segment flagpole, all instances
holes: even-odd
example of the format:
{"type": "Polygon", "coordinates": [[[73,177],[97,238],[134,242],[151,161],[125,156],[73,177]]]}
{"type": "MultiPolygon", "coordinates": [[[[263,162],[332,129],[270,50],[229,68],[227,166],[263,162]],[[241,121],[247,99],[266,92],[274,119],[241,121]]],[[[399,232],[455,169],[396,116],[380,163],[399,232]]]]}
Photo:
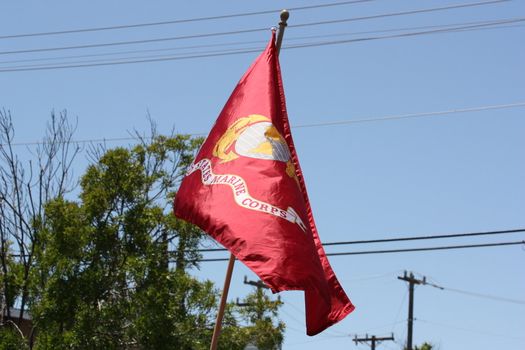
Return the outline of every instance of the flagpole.
{"type": "MultiPolygon", "coordinates": [[[[230,256],[225,278],[221,299],[214,329],[212,337],[212,341],[210,346],[210,350],[217,350],[219,336],[221,331],[225,308],[233,271],[235,261],[235,257],[232,253],[230,256]]],[[[285,30],[289,16],[289,10],[283,9],[280,14],[279,30],[276,41],[276,47],[277,55],[279,55],[285,30]]]]}
{"type": "Polygon", "coordinates": [[[212,340],[210,347],[210,350],[217,350],[218,341],[221,330],[222,323],[228,294],[231,281],[232,274],[235,261],[235,256],[231,253],[230,256],[223,288],[220,304],[213,333],[212,340]]]}
{"type": "Polygon", "coordinates": [[[280,17],[281,21],[279,24],[279,30],[278,35],[276,40],[276,44],[277,56],[278,54],[279,56],[281,47],[285,29],[287,25],[287,21],[289,18],[289,11],[285,9],[283,9],[280,14],[280,17]]]}

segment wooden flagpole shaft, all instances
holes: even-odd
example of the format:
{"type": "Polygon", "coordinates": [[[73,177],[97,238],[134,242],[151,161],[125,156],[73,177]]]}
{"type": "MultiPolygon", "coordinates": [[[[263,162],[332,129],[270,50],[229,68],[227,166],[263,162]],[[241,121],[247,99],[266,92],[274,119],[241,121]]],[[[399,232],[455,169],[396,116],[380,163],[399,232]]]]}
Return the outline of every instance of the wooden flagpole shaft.
{"type": "MultiPolygon", "coordinates": [[[[218,312],[214,328],[210,350],[216,350],[218,345],[219,336],[221,331],[225,308],[233,271],[234,264],[235,262],[235,258],[233,254],[230,254],[225,280],[218,312]]],[[[287,25],[287,21],[289,17],[289,12],[285,9],[283,9],[280,14],[279,30],[276,41],[276,46],[277,54],[279,55],[285,29],[287,25]]]]}
{"type": "Polygon", "coordinates": [[[217,348],[219,336],[221,331],[222,323],[228,294],[235,260],[235,256],[231,253],[230,256],[226,274],[224,285],[219,308],[213,333],[212,340],[210,347],[210,350],[216,350],[217,348]]]}

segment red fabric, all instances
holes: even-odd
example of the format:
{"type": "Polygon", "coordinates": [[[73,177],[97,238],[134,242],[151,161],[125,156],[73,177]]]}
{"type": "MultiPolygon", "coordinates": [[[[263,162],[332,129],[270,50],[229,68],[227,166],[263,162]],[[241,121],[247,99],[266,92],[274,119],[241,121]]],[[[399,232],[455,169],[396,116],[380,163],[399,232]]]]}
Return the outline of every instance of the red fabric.
{"type": "Polygon", "coordinates": [[[354,308],[338,281],[328,261],[317,232],[291,134],[286,108],[279,64],[273,34],[269,44],[241,79],[226,104],[183,181],[175,200],[175,215],[198,226],[219,242],[252,270],[275,292],[286,290],[305,290],[305,296],[307,335],[318,334],[350,313],[354,308]]]}

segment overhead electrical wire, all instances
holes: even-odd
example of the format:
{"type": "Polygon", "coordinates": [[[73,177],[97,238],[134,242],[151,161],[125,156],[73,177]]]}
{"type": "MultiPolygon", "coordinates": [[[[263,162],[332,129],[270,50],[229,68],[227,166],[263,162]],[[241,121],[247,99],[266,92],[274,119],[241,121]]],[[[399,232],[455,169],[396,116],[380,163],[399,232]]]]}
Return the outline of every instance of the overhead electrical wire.
{"type": "MultiPolygon", "coordinates": [[[[348,333],[344,332],[341,334],[343,334],[347,337],[351,336],[352,337],[359,336],[359,334],[369,333],[369,332],[381,329],[384,329],[391,326],[395,326],[401,323],[405,323],[406,319],[404,320],[400,320],[395,322],[384,324],[385,323],[378,325],[367,327],[366,329],[362,330],[356,331],[353,333],[348,333]]],[[[408,293],[409,292],[405,293],[408,294],[408,293]]]]}
{"type": "MultiPolygon", "coordinates": [[[[220,43],[193,45],[163,48],[149,49],[131,50],[112,52],[108,52],[89,54],[49,57],[25,59],[18,59],[6,61],[0,61],[0,64],[5,64],[29,62],[59,60],[94,57],[111,56],[143,53],[154,52],[177,51],[206,48],[219,47],[234,46],[250,44],[263,44],[268,42],[265,40],[251,40],[249,41],[241,41],[220,43]]],[[[287,41],[295,39],[292,38],[287,38],[287,41]]]]}
{"type": "Polygon", "coordinates": [[[158,55],[138,56],[115,58],[110,61],[106,59],[90,60],[77,61],[53,63],[44,64],[24,65],[6,66],[6,68],[13,68],[17,69],[30,68],[39,68],[54,67],[61,64],[66,65],[72,64],[77,65],[89,64],[108,63],[124,63],[139,59],[163,59],[168,57],[176,59],[184,59],[190,56],[201,55],[204,57],[212,57],[216,55],[220,56],[224,54],[231,55],[258,52],[262,49],[260,45],[255,47],[233,48],[227,49],[203,51],[197,51],[189,53],[175,55],[175,56],[158,55]]]}
{"type": "Polygon", "coordinates": [[[26,53],[44,52],[91,48],[104,47],[128,45],[151,43],[191,39],[210,37],[225,36],[243,34],[264,31],[266,31],[270,28],[264,27],[262,28],[255,28],[220,32],[196,34],[187,35],[172,37],[157,38],[137,40],[89,44],[66,46],[43,48],[38,48],[7,51],[0,51],[0,55],[4,55],[26,53]]]}
{"type": "MultiPolygon", "coordinates": [[[[369,122],[375,122],[393,120],[397,120],[415,118],[440,116],[444,115],[462,113],[466,113],[513,108],[521,107],[525,107],[525,101],[516,103],[481,106],[468,108],[454,109],[440,111],[417,113],[384,116],[378,117],[360,118],[327,122],[303,124],[292,126],[293,129],[302,128],[318,127],[338,125],[345,125],[369,122]]],[[[79,144],[103,142],[130,141],[137,140],[137,137],[114,137],[112,138],[97,138],[67,141],[71,144],[79,144]]],[[[22,142],[12,143],[11,146],[30,146],[41,145],[43,142],[32,141],[34,142],[22,142]]],[[[193,133],[189,136],[205,136],[205,133],[193,133]]],[[[5,144],[0,144],[0,146],[5,146],[5,144]]]]}
{"type": "MultiPolygon", "coordinates": [[[[46,66],[42,65],[0,68],[0,73],[7,72],[34,71],[91,67],[120,65],[141,63],[158,62],[180,60],[226,56],[259,52],[262,48],[258,47],[257,48],[241,49],[208,53],[192,54],[173,56],[166,56],[157,58],[108,61],[100,61],[97,63],[84,63],[46,66]]],[[[370,37],[344,40],[318,42],[293,45],[289,45],[282,47],[283,50],[316,47],[331,45],[336,45],[370,41],[399,38],[410,37],[425,35],[475,30],[493,28],[493,29],[502,28],[495,26],[507,23],[525,22],[525,19],[515,19],[504,22],[466,26],[461,26],[444,29],[406,33],[394,35],[370,37]]]]}
{"type": "Polygon", "coordinates": [[[452,288],[446,287],[432,283],[426,281],[425,285],[431,286],[440,290],[448,291],[462,294],[475,297],[488,299],[492,300],[505,302],[517,304],[525,305],[525,300],[521,300],[498,296],[467,291],[459,289],[452,288]]]}
{"type": "MultiPolygon", "coordinates": [[[[408,248],[394,249],[374,250],[360,251],[338,252],[326,253],[326,256],[338,256],[361,255],[383,254],[400,253],[412,252],[433,251],[447,250],[468,249],[477,248],[498,247],[520,245],[525,245],[525,239],[520,241],[515,241],[499,242],[475,244],[456,245],[440,246],[428,247],[408,248]]],[[[197,262],[217,262],[228,261],[230,258],[206,258],[202,259],[198,259],[197,262]]],[[[207,252],[224,250],[226,249],[217,248],[219,249],[200,249],[199,252],[207,252]]],[[[13,254],[12,257],[20,257],[20,254],[13,254]]],[[[171,263],[175,261],[170,258],[171,263]]],[[[173,254],[173,251],[169,252],[173,254]]],[[[457,292],[460,290],[454,290],[457,292]]],[[[461,292],[465,293],[467,292],[463,291],[461,292]]]]}
{"type": "MultiPolygon", "coordinates": [[[[214,37],[250,33],[269,30],[265,27],[263,28],[257,28],[220,32],[196,34],[180,36],[148,39],[89,44],[55,47],[26,49],[6,51],[0,51],[0,55],[41,52],[92,48],[99,47],[118,46],[161,42],[208,37],[214,37]]],[[[509,0],[493,0],[487,1],[462,4],[457,4],[448,6],[428,8],[408,11],[389,13],[363,17],[356,17],[334,20],[313,22],[291,25],[287,26],[297,28],[339,23],[374,19],[397,16],[410,15],[416,14],[450,10],[454,9],[496,4],[511,1],[509,0]]]]}
{"type": "MultiPolygon", "coordinates": [[[[174,56],[154,55],[156,56],[144,56],[117,58],[112,61],[100,60],[93,60],[68,62],[62,63],[65,65],[57,65],[57,63],[15,66],[9,66],[0,68],[0,72],[33,71],[60,69],[92,67],[143,63],[193,59],[235,55],[240,54],[255,53],[260,51],[261,47],[254,47],[250,48],[245,48],[225,50],[203,51],[196,53],[174,56]]],[[[289,49],[306,48],[330,45],[335,45],[383,39],[388,39],[406,37],[427,34],[437,34],[441,32],[463,31],[481,29],[490,29],[485,27],[494,25],[494,24],[487,25],[478,26],[474,28],[464,27],[424,32],[408,33],[396,35],[371,38],[365,38],[335,41],[311,43],[284,46],[282,49],[289,49]]],[[[491,29],[497,29],[503,27],[494,27],[491,29]]]]}
{"type": "MultiPolygon", "coordinates": [[[[459,245],[446,246],[428,247],[415,248],[397,249],[381,250],[359,251],[348,252],[330,253],[325,254],[328,256],[335,256],[358,255],[383,254],[392,253],[418,252],[425,251],[452,250],[458,249],[477,248],[492,247],[503,246],[520,245],[524,245],[525,241],[514,241],[512,242],[505,242],[489,243],[481,244],[459,245]]],[[[203,259],[200,259],[199,262],[215,262],[228,261],[230,258],[207,258],[203,259]]]]}
{"type": "Polygon", "coordinates": [[[438,116],[459,113],[477,112],[491,110],[520,107],[525,107],[525,102],[511,104],[497,105],[469,108],[431,112],[421,113],[416,113],[397,115],[392,115],[381,117],[362,118],[358,119],[334,121],[330,122],[313,123],[296,125],[295,128],[305,128],[329,126],[354,124],[363,123],[383,121],[408,119],[425,117],[438,116]]]}
{"type": "Polygon", "coordinates": [[[525,240],[520,241],[505,242],[487,243],[479,244],[457,245],[429,247],[408,248],[398,249],[375,250],[367,251],[341,252],[331,253],[327,253],[328,256],[360,255],[375,254],[391,253],[412,252],[430,251],[443,250],[460,249],[473,248],[494,247],[498,246],[521,245],[525,245],[525,240]]]}
{"type": "Polygon", "coordinates": [[[448,324],[441,323],[432,321],[430,321],[418,318],[413,319],[418,322],[427,323],[434,326],[444,327],[446,328],[469,332],[476,333],[486,336],[493,337],[500,337],[508,339],[513,339],[525,341],[525,337],[517,337],[507,334],[503,334],[493,333],[490,331],[482,330],[478,330],[467,328],[455,326],[448,324]]]}
{"type": "Polygon", "coordinates": [[[428,236],[420,236],[404,237],[390,238],[366,240],[326,243],[322,245],[329,246],[343,245],[362,244],[370,244],[379,243],[396,242],[422,240],[447,239],[454,238],[459,238],[479,236],[491,236],[496,235],[517,233],[521,233],[525,232],[525,229],[515,229],[511,230],[488,231],[480,232],[476,232],[453,234],[432,235],[428,236]]]}
{"type": "MultiPolygon", "coordinates": [[[[405,291],[404,295],[398,308],[391,331],[391,333],[394,333],[395,326],[400,322],[399,320],[401,313],[401,311],[407,300],[409,289],[408,291],[408,287],[405,291]]],[[[404,322],[404,320],[401,321],[404,322]]]]}
{"type": "MultiPolygon", "coordinates": [[[[103,31],[157,26],[195,22],[243,17],[261,15],[274,13],[278,13],[281,9],[275,9],[269,10],[220,15],[174,20],[151,22],[110,26],[74,29],[55,31],[28,33],[6,35],[0,36],[0,39],[9,39],[26,37],[47,36],[68,34],[103,31]]],[[[291,7],[287,9],[290,11],[298,11],[323,8],[363,3],[377,1],[375,0],[354,0],[352,1],[345,1],[305,6],[291,7]]]]}
{"type": "Polygon", "coordinates": [[[308,27],[312,26],[321,25],[342,23],[374,19],[407,15],[417,14],[440,11],[444,11],[454,9],[465,8],[488,5],[511,1],[509,0],[495,0],[491,1],[487,1],[468,3],[460,4],[456,4],[447,6],[422,9],[408,11],[396,12],[385,14],[357,17],[345,19],[338,19],[308,23],[292,25],[287,26],[291,28],[296,28],[308,26],[308,27]]]}
{"type": "MultiPolygon", "coordinates": [[[[6,64],[30,62],[35,62],[84,58],[122,55],[155,52],[178,51],[206,48],[219,47],[236,46],[250,44],[265,44],[267,40],[251,40],[249,41],[241,41],[206,44],[183,46],[165,48],[149,49],[133,50],[88,54],[50,57],[23,59],[19,59],[4,61],[0,61],[0,64],[6,64]]],[[[291,42],[301,40],[347,36],[407,31],[410,30],[433,29],[440,28],[445,29],[449,27],[475,25],[498,25],[504,22],[522,19],[524,18],[503,19],[467,22],[462,22],[434,25],[402,27],[386,29],[336,33],[318,35],[298,36],[287,37],[287,42],[291,42]]],[[[63,62],[63,64],[68,62],[63,62]]]]}
{"type": "MultiPolygon", "coordinates": [[[[352,245],[357,244],[368,244],[383,243],[398,242],[420,240],[440,239],[459,238],[479,236],[499,235],[506,234],[521,233],[525,232],[525,228],[519,228],[521,229],[501,230],[493,231],[473,232],[453,234],[445,234],[435,235],[419,236],[399,237],[368,240],[345,241],[335,242],[331,242],[323,243],[323,246],[352,245]]],[[[212,252],[227,251],[223,248],[210,248],[208,249],[199,249],[199,252],[212,252]]]]}
{"type": "Polygon", "coordinates": [[[282,49],[292,49],[336,45],[360,42],[369,41],[399,38],[410,37],[422,35],[456,32],[468,31],[482,29],[487,29],[488,27],[501,28],[497,25],[525,22],[525,18],[518,18],[520,19],[505,20],[498,23],[482,24],[470,25],[424,31],[404,33],[400,34],[382,36],[351,39],[311,43],[291,45],[288,45],[282,49]]]}

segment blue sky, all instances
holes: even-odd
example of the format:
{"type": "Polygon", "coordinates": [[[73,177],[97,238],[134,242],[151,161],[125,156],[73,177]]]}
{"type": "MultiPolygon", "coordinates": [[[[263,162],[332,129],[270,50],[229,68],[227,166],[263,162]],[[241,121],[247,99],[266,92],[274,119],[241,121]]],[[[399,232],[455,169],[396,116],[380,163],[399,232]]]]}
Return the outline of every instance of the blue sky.
{"type": "MultiPolygon", "coordinates": [[[[525,227],[525,107],[503,109],[294,129],[294,137],[322,241],[329,242],[420,235],[485,231],[525,227]]],[[[336,36],[329,35],[437,25],[525,18],[525,2],[517,0],[480,6],[333,24],[296,27],[292,25],[471,3],[467,1],[390,1],[368,1],[359,4],[292,11],[281,54],[281,65],[291,126],[518,103],[525,103],[525,55],[523,22],[508,24],[501,28],[454,32],[295,49],[285,48],[293,44],[396,34],[391,32],[336,36]],[[298,38],[318,35],[326,37],[305,39],[298,38]]],[[[78,119],[77,139],[120,138],[134,129],[148,132],[148,112],[163,131],[175,130],[182,133],[207,133],[235,85],[258,53],[135,64],[55,70],[2,72],[6,67],[67,62],[63,57],[234,43],[238,45],[187,49],[187,53],[234,48],[263,49],[271,33],[265,30],[246,34],[135,45],[17,54],[0,54],[0,106],[11,111],[17,127],[16,142],[30,142],[40,139],[51,111],[67,110],[70,116],[78,119]],[[41,62],[28,60],[61,57],[58,60],[41,62]]],[[[357,309],[343,321],[315,338],[305,336],[302,293],[294,292],[281,293],[285,303],[280,317],[288,324],[283,349],[318,349],[321,345],[335,349],[367,349],[366,345],[355,346],[351,341],[354,334],[384,336],[393,332],[397,342],[382,343],[377,349],[400,349],[406,338],[407,285],[395,278],[407,269],[446,287],[519,300],[525,300],[524,246],[433,252],[333,257],[330,262],[357,309]]],[[[251,2],[95,1],[77,2],[52,0],[4,2],[0,5],[2,35],[65,30],[192,18],[321,4],[321,1],[279,1],[251,2]]],[[[525,305],[494,300],[419,285],[415,295],[415,344],[430,341],[444,350],[505,348],[525,349],[525,305]]],[[[0,52],[56,47],[266,28],[278,24],[278,11],[263,15],[131,29],[48,36],[0,39],[0,52]]],[[[525,233],[507,235],[381,245],[343,246],[337,251],[364,250],[525,240],[525,233]]],[[[222,285],[226,263],[203,263],[197,275],[222,285]]],[[[232,300],[250,291],[242,282],[244,275],[255,278],[244,266],[236,264],[230,295],[232,300]]],[[[162,51],[68,59],[72,61],[98,60],[106,57],[170,56],[182,51],[162,51]]],[[[86,163],[81,157],[74,172],[81,174],[86,163]]],[[[108,145],[127,145],[130,141],[119,141],[108,145]]]]}

